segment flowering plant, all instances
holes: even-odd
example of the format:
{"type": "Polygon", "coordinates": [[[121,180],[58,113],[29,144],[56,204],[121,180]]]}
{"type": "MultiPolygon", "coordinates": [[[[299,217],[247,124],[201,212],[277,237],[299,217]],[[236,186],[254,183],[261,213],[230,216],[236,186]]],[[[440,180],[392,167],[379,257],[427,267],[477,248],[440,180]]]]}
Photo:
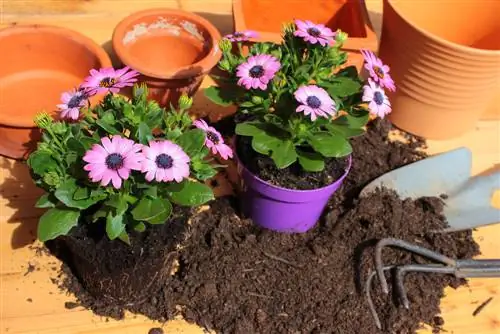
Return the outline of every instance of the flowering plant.
{"type": "Polygon", "coordinates": [[[214,198],[212,189],[203,182],[216,174],[218,165],[207,155],[219,152],[226,159],[232,155],[231,149],[226,145],[218,132],[201,121],[193,121],[186,111],[191,107],[192,99],[183,94],[179,101],[179,111],[172,108],[167,111],[153,101],[147,101],[147,86],[135,84],[138,73],[125,68],[116,71],[111,68],[91,70],[91,74],[79,88],[71,92],[63,93],[58,120],[42,112],[35,119],[35,123],[42,131],[42,138],[37,148],[27,159],[35,183],[47,192],[37,202],[36,207],[50,209],[39,219],[38,236],[41,241],[46,241],[66,234],[79,223],[105,222],[107,235],[111,239],[118,238],[129,244],[128,232],[132,230],[143,231],[147,224],[162,224],[167,220],[173,209],[172,203],[184,206],[198,206],[214,198]],[[134,86],[131,99],[116,94],[122,87],[134,86]],[[105,93],[102,102],[92,107],[88,101],[92,95],[105,93]]]}
{"type": "Polygon", "coordinates": [[[245,120],[236,125],[236,135],[251,137],[251,145],[254,151],[271,157],[277,167],[281,169],[298,162],[304,171],[320,171],[324,169],[326,159],[344,157],[351,153],[352,149],[348,139],[362,134],[371,114],[382,118],[392,110],[384,89],[395,90],[395,85],[389,74],[389,67],[385,65],[370,51],[362,51],[370,78],[363,80],[354,66],[346,67],[347,53],[340,50],[348,35],[340,31],[334,32],[325,26],[307,21],[296,20],[293,24],[285,24],[281,44],[262,42],[253,44],[249,49],[249,55],[243,55],[242,42],[255,36],[251,32],[237,33],[228,36],[219,43],[224,55],[218,65],[220,69],[228,73],[224,87],[211,87],[205,90],[205,95],[215,103],[226,106],[236,104],[240,113],[246,114],[245,120]],[[233,43],[237,43],[238,48],[233,48],[233,43]]]}

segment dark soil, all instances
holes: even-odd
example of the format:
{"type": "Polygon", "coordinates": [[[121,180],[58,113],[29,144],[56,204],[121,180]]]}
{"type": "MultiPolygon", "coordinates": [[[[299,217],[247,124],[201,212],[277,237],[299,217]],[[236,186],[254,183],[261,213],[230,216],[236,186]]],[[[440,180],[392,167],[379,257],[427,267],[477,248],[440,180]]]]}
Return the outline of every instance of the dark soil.
{"type": "Polygon", "coordinates": [[[268,156],[258,153],[252,149],[251,143],[252,137],[239,137],[236,141],[236,148],[238,157],[245,166],[249,170],[263,180],[273,185],[289,189],[302,190],[315,189],[327,186],[340,178],[345,172],[347,167],[348,161],[347,157],[336,159],[334,158],[325,160],[325,168],[319,172],[305,172],[298,162],[297,162],[286,168],[282,169],[278,169],[272,159],[268,156]]]}
{"type": "Polygon", "coordinates": [[[143,304],[149,297],[160,289],[171,276],[170,271],[176,257],[176,247],[181,243],[190,213],[190,209],[176,207],[168,222],[163,225],[149,225],[144,233],[129,231],[131,247],[118,239],[110,241],[104,232],[105,224],[81,224],[72,229],[69,236],[61,237],[46,243],[47,247],[67,265],[63,270],[67,273],[73,273],[78,280],[67,280],[62,283],[71,291],[88,292],[89,296],[81,297],[80,303],[100,314],[119,318],[123,317],[123,312],[125,308],[143,304]]]}
{"type": "MultiPolygon", "coordinates": [[[[92,309],[98,314],[120,318],[124,309],[144,314],[153,319],[165,321],[180,312],[189,320],[222,333],[337,333],[341,334],[414,333],[422,322],[430,324],[437,330],[443,326],[438,307],[446,286],[456,287],[466,282],[452,277],[433,274],[407,274],[405,284],[411,304],[409,310],[400,307],[390,295],[382,295],[376,278],[372,293],[384,330],[378,331],[368,309],[361,285],[373,267],[372,258],[373,245],[379,238],[394,237],[406,240],[456,258],[467,258],[479,253],[478,246],[472,239],[470,231],[447,234],[430,234],[426,232],[444,227],[445,223],[440,213],[442,204],[440,198],[425,198],[417,200],[401,200],[391,192],[383,191],[362,199],[357,199],[357,194],[366,183],[388,171],[426,156],[415,149],[424,146],[423,140],[408,136],[409,144],[388,141],[387,134],[391,126],[387,121],[375,121],[366,136],[353,139],[353,166],[342,187],[331,200],[325,216],[317,227],[305,234],[281,234],[259,229],[251,221],[239,219],[229,199],[220,199],[211,203],[211,209],[194,216],[187,232],[188,237],[177,252],[179,266],[176,274],[165,279],[162,286],[150,292],[148,301],[114,305],[90,295],[68,267],[64,267],[62,288],[75,293],[81,305],[92,309]]],[[[403,251],[389,249],[384,251],[384,263],[389,264],[420,263],[426,261],[403,251]]]]}
{"type": "MultiPolygon", "coordinates": [[[[343,333],[369,334],[378,332],[361,289],[369,271],[373,269],[373,244],[380,238],[395,237],[429,248],[455,258],[467,258],[478,254],[478,247],[468,232],[449,234],[430,234],[425,231],[440,229],[446,225],[439,213],[442,206],[439,199],[401,200],[393,193],[384,191],[356,201],[356,207],[342,216],[329,215],[323,223],[311,232],[300,235],[285,235],[258,229],[249,220],[240,220],[227,201],[219,200],[210,210],[194,218],[190,237],[181,253],[181,268],[175,281],[164,291],[166,300],[174,300],[180,304],[186,319],[222,333],[343,333]]],[[[404,281],[411,304],[409,311],[394,305],[393,295],[383,295],[376,283],[372,293],[386,333],[414,333],[419,327],[421,321],[430,324],[439,313],[439,303],[446,285],[456,287],[466,282],[452,277],[433,274],[409,274],[404,281]]],[[[384,263],[388,264],[422,263],[426,261],[403,251],[389,249],[384,252],[384,263]]],[[[148,316],[156,317],[166,310],[158,309],[148,316]]]]}

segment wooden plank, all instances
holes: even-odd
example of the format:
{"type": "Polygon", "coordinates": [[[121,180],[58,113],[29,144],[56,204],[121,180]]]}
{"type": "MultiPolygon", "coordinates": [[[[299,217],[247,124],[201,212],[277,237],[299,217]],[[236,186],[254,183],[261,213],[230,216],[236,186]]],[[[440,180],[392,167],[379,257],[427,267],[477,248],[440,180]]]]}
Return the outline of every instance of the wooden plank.
{"type": "MultiPolygon", "coordinates": [[[[162,325],[140,316],[129,315],[124,322],[108,321],[80,308],[70,310],[64,309],[64,303],[74,298],[60,292],[51,280],[58,273],[51,269],[58,266],[58,260],[49,256],[36,256],[31,247],[38,218],[42,211],[32,208],[40,191],[32,184],[27,168],[23,164],[0,157],[0,333],[48,334],[57,333],[94,334],[129,334],[147,333],[150,328],[162,325]],[[28,262],[40,269],[25,276],[28,262]]],[[[167,7],[202,12],[224,33],[232,30],[231,0],[0,0],[0,28],[15,23],[38,23],[53,24],[77,30],[109,48],[109,40],[116,23],[131,12],[152,7],[167,7]]],[[[442,302],[443,317],[446,323],[445,329],[456,334],[491,334],[500,332],[500,281],[496,279],[471,279],[468,287],[446,290],[446,296],[442,302]],[[476,318],[471,315],[478,305],[491,296],[496,297],[476,318]]],[[[429,152],[437,153],[461,146],[468,146],[473,152],[473,172],[477,174],[500,164],[500,121],[480,122],[474,131],[454,140],[429,143],[429,152]]],[[[500,225],[481,228],[474,232],[475,239],[480,243],[482,253],[479,257],[500,258],[500,225]]],[[[165,333],[177,333],[194,334],[203,332],[200,328],[178,319],[164,325],[165,333]]],[[[375,29],[379,32],[380,26],[381,0],[372,0],[367,2],[375,29]]],[[[201,93],[196,95],[194,109],[198,115],[208,115],[208,103],[201,93]]],[[[211,79],[206,79],[204,86],[212,85],[211,79]]],[[[229,192],[223,186],[218,193],[229,192]]],[[[421,333],[431,333],[428,329],[421,333]]]]}

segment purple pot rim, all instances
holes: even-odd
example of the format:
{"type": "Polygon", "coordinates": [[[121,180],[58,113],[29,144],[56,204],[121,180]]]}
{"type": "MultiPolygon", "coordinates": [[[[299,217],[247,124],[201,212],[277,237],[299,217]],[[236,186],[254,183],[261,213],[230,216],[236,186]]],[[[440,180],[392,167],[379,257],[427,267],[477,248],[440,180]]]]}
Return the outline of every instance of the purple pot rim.
{"type": "Polygon", "coordinates": [[[334,181],[330,184],[323,187],[319,188],[304,190],[299,190],[286,188],[277,186],[270,183],[260,178],[248,169],[241,161],[238,156],[236,146],[236,140],[237,134],[233,138],[234,156],[239,166],[244,169],[245,172],[249,174],[253,177],[260,182],[273,189],[281,191],[285,191],[290,193],[301,194],[310,193],[321,192],[328,188],[337,186],[337,183],[345,178],[348,174],[351,168],[352,164],[352,152],[348,156],[348,164],[343,175],[334,181]]]}

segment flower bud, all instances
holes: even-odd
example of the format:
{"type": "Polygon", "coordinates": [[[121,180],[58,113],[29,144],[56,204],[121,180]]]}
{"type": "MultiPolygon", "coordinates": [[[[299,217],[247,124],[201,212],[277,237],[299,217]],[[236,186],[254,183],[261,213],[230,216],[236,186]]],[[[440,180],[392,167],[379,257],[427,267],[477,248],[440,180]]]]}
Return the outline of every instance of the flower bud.
{"type": "Polygon", "coordinates": [[[44,112],[41,112],[37,114],[34,119],[34,122],[36,126],[42,129],[46,129],[51,126],[52,122],[53,124],[53,120],[52,118],[48,113],[44,112]]]}
{"type": "Polygon", "coordinates": [[[227,53],[231,51],[232,49],[232,43],[227,39],[223,38],[219,43],[219,47],[223,53],[227,53]]]}
{"type": "Polygon", "coordinates": [[[56,134],[64,134],[66,131],[66,126],[65,124],[60,122],[55,122],[52,127],[52,131],[56,134]]]}
{"type": "Polygon", "coordinates": [[[133,90],[133,95],[135,98],[139,98],[144,95],[147,94],[147,85],[144,83],[139,84],[141,85],[134,85],[133,90]]]}
{"type": "Polygon", "coordinates": [[[219,63],[220,68],[226,71],[230,71],[231,69],[231,65],[229,61],[227,59],[223,58],[219,63]]]}
{"type": "Polygon", "coordinates": [[[284,35],[291,34],[296,30],[295,25],[294,23],[289,22],[282,24],[282,30],[284,34],[284,35]]]}
{"type": "Polygon", "coordinates": [[[336,42],[340,44],[344,43],[347,39],[348,38],[348,34],[344,32],[339,29],[336,32],[335,38],[336,42]]]}
{"type": "Polygon", "coordinates": [[[179,108],[183,110],[185,110],[191,108],[193,101],[194,100],[185,93],[183,93],[179,99],[178,104],[179,102],[179,108]]]}
{"type": "Polygon", "coordinates": [[[254,104],[259,105],[263,103],[264,99],[262,97],[258,96],[252,96],[252,99],[251,99],[254,104]]]}
{"type": "Polygon", "coordinates": [[[55,172],[50,172],[50,171],[43,175],[43,180],[46,184],[50,186],[57,187],[60,185],[61,181],[59,175],[55,172]]]}

